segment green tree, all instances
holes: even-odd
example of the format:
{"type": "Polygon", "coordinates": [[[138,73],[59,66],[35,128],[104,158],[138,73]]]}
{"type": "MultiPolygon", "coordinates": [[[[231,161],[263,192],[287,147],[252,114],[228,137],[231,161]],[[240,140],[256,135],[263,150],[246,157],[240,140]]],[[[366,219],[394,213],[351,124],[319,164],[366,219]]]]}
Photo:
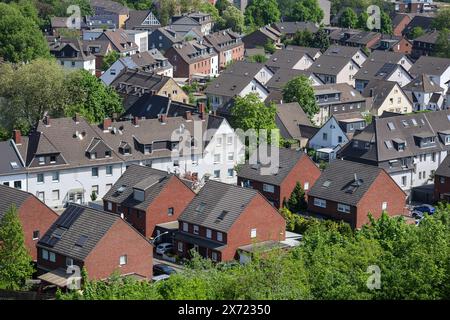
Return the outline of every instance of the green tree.
{"type": "Polygon", "coordinates": [[[264,49],[266,53],[272,54],[275,53],[276,49],[276,47],[273,41],[269,39],[268,39],[265,45],[264,44],[264,49]]]}
{"type": "Polygon", "coordinates": [[[230,28],[234,31],[240,33],[244,32],[245,28],[245,21],[244,16],[240,10],[233,6],[228,6],[222,13],[223,24],[224,28],[230,28]]]}
{"type": "Polygon", "coordinates": [[[297,0],[277,0],[278,6],[280,10],[281,16],[282,18],[289,19],[293,19],[293,14],[296,1],[297,0]]]}
{"type": "Polygon", "coordinates": [[[219,13],[219,11],[214,5],[209,2],[205,1],[200,4],[198,9],[202,12],[211,14],[212,18],[215,23],[223,23],[221,17],[219,13]]]}
{"type": "Polygon", "coordinates": [[[306,76],[302,75],[289,80],[283,89],[283,99],[286,103],[293,102],[298,102],[302,109],[308,116],[310,118],[319,112],[319,108],[316,102],[314,91],[312,87],[311,82],[306,76]]]}
{"type": "Polygon", "coordinates": [[[265,63],[268,59],[265,55],[259,54],[255,54],[257,55],[253,55],[249,57],[248,56],[248,61],[252,62],[261,63],[265,63]]]}
{"type": "Polygon", "coordinates": [[[369,18],[369,16],[367,12],[366,11],[362,11],[360,15],[358,16],[357,27],[359,29],[367,30],[367,22],[369,18]]]}
{"type": "Polygon", "coordinates": [[[106,54],[103,60],[102,66],[102,70],[104,71],[108,70],[111,66],[113,64],[120,58],[120,54],[116,51],[113,50],[106,54]]]}
{"type": "Polygon", "coordinates": [[[301,30],[296,32],[292,40],[292,44],[300,46],[310,47],[313,46],[314,40],[314,35],[313,33],[306,29],[305,30],[301,30]]]}
{"type": "Polygon", "coordinates": [[[340,17],[339,22],[340,27],[347,28],[354,28],[357,26],[358,22],[358,18],[356,14],[352,8],[345,8],[340,17]]]}
{"type": "Polygon", "coordinates": [[[120,98],[113,88],[103,85],[100,80],[85,70],[80,70],[69,75],[69,76],[66,80],[69,97],[72,97],[64,111],[66,116],[73,116],[78,113],[87,119],[90,123],[100,123],[105,117],[112,117],[114,113],[122,114],[124,110],[120,98]]]}
{"type": "Polygon", "coordinates": [[[245,20],[246,24],[254,28],[257,28],[280,21],[280,12],[276,0],[252,0],[245,10],[245,20]]]}
{"type": "Polygon", "coordinates": [[[436,54],[438,57],[449,58],[450,58],[450,30],[445,28],[440,31],[439,32],[438,39],[437,37],[435,48],[436,54]]]}
{"type": "Polygon", "coordinates": [[[67,103],[67,92],[64,84],[65,74],[62,68],[53,60],[41,59],[37,59],[28,64],[15,66],[8,63],[0,65],[0,96],[4,98],[0,100],[0,125],[10,132],[13,128],[21,129],[26,134],[30,128],[36,124],[38,120],[42,119],[45,112],[54,117],[61,116],[67,103]]]}
{"type": "Polygon", "coordinates": [[[276,109],[274,105],[266,106],[260,99],[258,95],[254,93],[250,93],[244,97],[236,97],[235,102],[231,110],[233,127],[241,129],[246,132],[249,129],[256,129],[254,130],[265,129],[270,130],[276,128],[275,119],[276,109]]]}
{"type": "Polygon", "coordinates": [[[287,202],[287,208],[292,212],[298,213],[298,212],[306,210],[307,206],[307,204],[305,198],[305,193],[300,183],[298,182],[297,181],[295,187],[290,196],[290,197],[287,202]]]}
{"type": "Polygon", "coordinates": [[[48,58],[50,55],[47,43],[43,35],[35,21],[29,17],[23,15],[20,10],[13,5],[9,5],[4,3],[0,3],[0,56],[7,60],[15,63],[20,62],[27,62],[40,57],[48,58]]]}
{"type": "Polygon", "coordinates": [[[381,33],[390,35],[393,33],[393,29],[392,22],[390,17],[386,12],[382,11],[381,12],[380,20],[381,22],[381,29],[380,31],[381,33]]]}
{"type": "Polygon", "coordinates": [[[415,26],[410,32],[409,36],[411,39],[415,39],[425,34],[425,31],[419,26],[415,26]]]}
{"type": "Polygon", "coordinates": [[[297,0],[293,8],[292,16],[291,18],[296,21],[308,21],[318,23],[320,23],[324,17],[323,9],[322,11],[317,0],[297,0]]]}
{"type": "Polygon", "coordinates": [[[432,27],[438,30],[449,29],[450,29],[450,8],[446,8],[444,9],[440,9],[437,14],[432,23],[432,27]]]}
{"type": "Polygon", "coordinates": [[[34,271],[32,265],[32,259],[25,245],[25,242],[23,230],[15,205],[12,205],[4,214],[0,221],[0,284],[10,290],[19,290],[24,284],[26,279],[30,279],[34,271]]]}
{"type": "Polygon", "coordinates": [[[323,27],[321,26],[318,31],[314,34],[311,45],[312,47],[319,48],[323,51],[327,50],[330,45],[330,40],[328,35],[323,27]]]}
{"type": "Polygon", "coordinates": [[[215,4],[215,6],[218,10],[220,15],[222,15],[223,11],[233,5],[227,0],[217,0],[215,4]]]}

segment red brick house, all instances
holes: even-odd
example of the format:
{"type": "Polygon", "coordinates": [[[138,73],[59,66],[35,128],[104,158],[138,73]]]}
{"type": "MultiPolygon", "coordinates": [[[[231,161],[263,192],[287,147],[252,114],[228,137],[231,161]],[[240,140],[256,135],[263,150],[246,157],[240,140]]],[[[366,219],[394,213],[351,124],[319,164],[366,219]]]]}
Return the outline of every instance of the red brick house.
{"type": "Polygon", "coordinates": [[[0,220],[12,205],[15,205],[24,232],[25,244],[34,261],[37,259],[37,253],[36,244],[39,240],[51,226],[58,217],[58,215],[32,194],[17,189],[2,185],[0,185],[0,220]]]}
{"type": "Polygon", "coordinates": [[[434,197],[435,201],[443,201],[450,202],[450,155],[447,156],[437,169],[435,173],[434,184],[434,197]]]}
{"type": "Polygon", "coordinates": [[[105,211],[112,212],[118,214],[123,214],[125,220],[128,222],[146,238],[156,237],[156,232],[155,227],[158,225],[176,221],[181,213],[191,201],[194,198],[195,194],[190,188],[175,175],[159,170],[144,166],[135,165],[131,165],[113,186],[103,198],[105,211]]]}
{"type": "Polygon", "coordinates": [[[218,54],[219,58],[219,69],[224,69],[229,63],[241,60],[243,60],[244,56],[244,44],[240,35],[234,32],[230,29],[222,30],[205,36],[205,41],[212,45],[218,54]]]}
{"type": "Polygon", "coordinates": [[[403,32],[407,25],[411,22],[411,18],[409,15],[400,13],[398,14],[396,14],[392,21],[393,31],[393,35],[398,36],[402,36],[403,34],[403,32]]]}
{"type": "Polygon", "coordinates": [[[179,257],[189,258],[191,249],[197,250],[201,256],[212,259],[214,261],[228,261],[239,258],[240,249],[256,243],[277,244],[285,240],[285,234],[286,222],[280,214],[257,190],[246,188],[209,180],[179,217],[179,230],[175,236],[175,247],[179,257]]]}
{"type": "Polygon", "coordinates": [[[165,52],[165,56],[172,65],[173,67],[173,76],[176,77],[187,78],[192,79],[193,75],[213,76],[218,74],[218,56],[212,46],[204,42],[200,42],[196,40],[184,42],[175,44],[165,52]]]}
{"type": "Polygon", "coordinates": [[[261,174],[264,166],[246,163],[239,168],[238,173],[238,185],[255,189],[265,196],[269,202],[279,209],[283,206],[283,200],[288,200],[298,181],[306,192],[307,192],[319,177],[321,173],[320,169],[314,163],[303,151],[299,151],[292,149],[279,149],[279,165],[276,171],[272,174],[261,174]]]}
{"type": "Polygon", "coordinates": [[[112,273],[117,272],[123,276],[132,276],[149,280],[152,276],[153,245],[118,215],[71,203],[37,244],[38,252],[38,258],[37,262],[39,277],[43,281],[63,287],[67,286],[65,278],[69,276],[65,272],[69,266],[77,266],[81,269],[85,266],[89,279],[103,280],[109,277],[112,273]]]}
{"type": "Polygon", "coordinates": [[[370,221],[367,216],[369,212],[376,218],[380,217],[384,210],[391,216],[406,214],[406,200],[407,196],[404,192],[389,175],[382,169],[378,167],[344,160],[336,160],[331,162],[328,168],[324,170],[322,174],[308,193],[308,211],[324,217],[347,222],[354,228],[359,228],[370,221]]]}

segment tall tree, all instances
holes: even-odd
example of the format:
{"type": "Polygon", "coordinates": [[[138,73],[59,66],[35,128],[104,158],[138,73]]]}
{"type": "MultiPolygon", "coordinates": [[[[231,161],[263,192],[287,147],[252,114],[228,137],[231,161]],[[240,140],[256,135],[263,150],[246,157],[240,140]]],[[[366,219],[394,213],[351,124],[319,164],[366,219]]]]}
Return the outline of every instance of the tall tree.
{"type": "Polygon", "coordinates": [[[312,47],[319,48],[323,51],[327,50],[330,45],[330,40],[328,35],[323,27],[321,26],[318,31],[314,34],[313,40],[311,44],[312,47]]]}
{"type": "Polygon", "coordinates": [[[445,28],[440,31],[439,32],[438,38],[437,38],[435,47],[436,53],[437,56],[445,58],[450,58],[450,30],[446,28],[445,28]]]}
{"type": "Polygon", "coordinates": [[[25,280],[31,278],[34,271],[32,265],[32,259],[25,245],[25,242],[23,230],[15,205],[12,205],[4,214],[0,222],[0,284],[3,284],[7,289],[14,290],[20,289],[24,284],[25,280]]]}
{"type": "Polygon", "coordinates": [[[103,60],[102,66],[102,70],[104,71],[108,70],[111,66],[113,64],[120,58],[120,54],[116,51],[113,50],[106,54],[103,60]]]}
{"type": "Polygon", "coordinates": [[[305,198],[305,193],[300,183],[298,182],[297,181],[294,189],[291,194],[289,199],[287,202],[287,208],[292,212],[297,213],[303,210],[306,210],[307,206],[307,204],[305,198]]]}
{"type": "Polygon", "coordinates": [[[308,29],[304,29],[304,30],[297,31],[294,35],[293,39],[292,40],[292,44],[300,46],[310,47],[313,46],[314,39],[314,35],[308,29]]]}
{"type": "Polygon", "coordinates": [[[281,15],[276,0],[252,0],[245,10],[245,20],[246,24],[252,27],[257,28],[276,22],[280,21],[280,17],[281,15]]]}
{"type": "Polygon", "coordinates": [[[43,117],[45,112],[55,117],[61,116],[64,108],[67,102],[67,92],[64,84],[65,74],[62,68],[53,60],[41,59],[37,59],[28,64],[14,66],[8,63],[0,65],[0,96],[4,98],[0,100],[0,124],[9,131],[15,127],[22,130],[27,133],[30,128],[35,125],[37,121],[43,117]]]}
{"type": "Polygon", "coordinates": [[[409,36],[411,39],[415,39],[425,34],[425,31],[419,26],[413,27],[409,34],[409,36]]]}
{"type": "Polygon", "coordinates": [[[309,118],[312,118],[315,114],[319,112],[319,107],[316,102],[314,91],[312,87],[311,82],[306,76],[302,75],[291,79],[293,80],[288,81],[283,90],[283,99],[286,103],[293,102],[298,102],[303,111],[307,114],[309,118]]]}
{"type": "Polygon", "coordinates": [[[437,14],[432,23],[433,28],[437,29],[438,30],[446,29],[450,29],[450,8],[445,8],[447,9],[440,9],[437,14]]]}
{"type": "Polygon", "coordinates": [[[227,0],[217,0],[215,4],[215,6],[218,10],[220,15],[222,15],[223,11],[227,8],[231,6],[232,6],[231,2],[227,0]]]}
{"type": "Polygon", "coordinates": [[[356,14],[352,8],[345,8],[345,9],[342,13],[339,20],[340,27],[347,28],[354,28],[356,27],[358,22],[358,18],[356,14]]]}
{"type": "Polygon", "coordinates": [[[357,27],[359,29],[367,30],[367,22],[369,18],[369,16],[367,12],[366,11],[362,11],[360,15],[358,16],[357,27]]]}
{"type": "Polygon", "coordinates": [[[381,29],[380,31],[381,33],[391,35],[393,32],[393,28],[391,19],[389,15],[385,12],[381,11],[381,18],[380,16],[381,24],[381,29]]]}
{"type": "Polygon", "coordinates": [[[295,2],[292,13],[292,19],[298,21],[308,21],[317,23],[321,22],[324,16],[323,10],[321,9],[319,4],[317,0],[299,0],[295,2]]]}
{"type": "Polygon", "coordinates": [[[48,58],[50,55],[47,43],[43,35],[35,21],[29,17],[24,16],[20,10],[13,5],[9,5],[4,3],[0,3],[0,56],[4,58],[6,61],[17,62],[27,62],[40,57],[44,57],[48,58]]]}
{"type": "Polygon", "coordinates": [[[234,31],[240,33],[244,32],[245,26],[245,21],[244,16],[240,10],[233,6],[228,6],[222,13],[222,17],[225,29],[226,28],[230,28],[234,31]]]}
{"type": "Polygon", "coordinates": [[[89,122],[98,123],[102,121],[106,117],[112,117],[114,113],[121,114],[124,110],[120,98],[113,88],[105,86],[101,81],[87,71],[85,70],[80,70],[69,75],[68,79],[66,81],[68,90],[68,94],[71,99],[68,106],[65,109],[66,116],[73,116],[78,113],[86,118],[89,122]]]}

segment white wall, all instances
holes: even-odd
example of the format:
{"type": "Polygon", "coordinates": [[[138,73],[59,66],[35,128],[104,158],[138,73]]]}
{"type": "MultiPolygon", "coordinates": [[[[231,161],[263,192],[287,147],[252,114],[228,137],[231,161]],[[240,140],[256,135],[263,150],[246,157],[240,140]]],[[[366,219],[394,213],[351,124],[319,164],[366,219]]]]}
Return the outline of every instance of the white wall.
{"type": "Polygon", "coordinates": [[[95,75],[95,59],[85,61],[79,60],[81,61],[75,61],[62,59],[58,59],[59,63],[64,69],[73,70],[83,69],[88,71],[89,72],[93,75],[95,75]]]}
{"type": "Polygon", "coordinates": [[[348,139],[347,137],[338,124],[334,117],[331,117],[313,137],[309,141],[309,146],[316,150],[322,148],[333,148],[339,145],[343,145],[347,143],[348,139]],[[339,143],[339,137],[343,140],[339,143]],[[326,139],[324,139],[324,132],[326,135],[326,139]]]}
{"type": "Polygon", "coordinates": [[[314,62],[309,56],[305,54],[293,67],[292,69],[301,70],[305,70],[309,68],[314,62]]]}
{"type": "Polygon", "coordinates": [[[0,184],[5,185],[5,183],[9,183],[10,188],[11,187],[14,187],[14,182],[16,182],[20,181],[21,185],[20,191],[21,190],[26,191],[27,189],[27,180],[26,173],[20,173],[22,174],[8,175],[0,176],[0,184]]]}

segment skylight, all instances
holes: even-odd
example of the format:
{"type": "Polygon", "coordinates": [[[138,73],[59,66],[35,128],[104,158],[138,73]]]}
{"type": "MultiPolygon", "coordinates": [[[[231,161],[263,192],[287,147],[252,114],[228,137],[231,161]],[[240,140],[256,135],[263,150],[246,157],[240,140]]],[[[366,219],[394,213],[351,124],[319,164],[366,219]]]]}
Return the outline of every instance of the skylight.
{"type": "Polygon", "coordinates": [[[323,183],[323,187],[324,187],[328,188],[331,184],[332,181],[331,180],[327,180],[323,183]]]}
{"type": "Polygon", "coordinates": [[[402,123],[404,127],[408,127],[409,125],[407,121],[406,120],[402,120],[402,123]]]}
{"type": "Polygon", "coordinates": [[[417,126],[417,122],[416,119],[412,118],[414,119],[411,119],[411,123],[412,122],[414,126],[417,126]]]}
{"type": "Polygon", "coordinates": [[[393,147],[393,146],[390,140],[388,140],[384,141],[385,144],[388,149],[392,149],[393,147]]]}
{"type": "Polygon", "coordinates": [[[75,244],[75,245],[79,247],[83,247],[86,242],[88,238],[87,236],[83,235],[80,236],[80,237],[75,244]]]}
{"type": "Polygon", "coordinates": [[[395,124],[394,126],[393,122],[388,122],[388,124],[387,124],[389,129],[392,131],[395,130],[395,124]]]}
{"type": "Polygon", "coordinates": [[[222,221],[228,213],[229,212],[225,210],[224,209],[218,217],[219,218],[217,219],[222,221]]]}
{"type": "Polygon", "coordinates": [[[10,162],[11,167],[14,169],[18,169],[19,167],[18,163],[14,161],[15,162],[10,162]]]}
{"type": "Polygon", "coordinates": [[[199,213],[203,213],[204,209],[206,205],[206,203],[202,202],[201,202],[195,210],[195,211],[199,213]]]}

